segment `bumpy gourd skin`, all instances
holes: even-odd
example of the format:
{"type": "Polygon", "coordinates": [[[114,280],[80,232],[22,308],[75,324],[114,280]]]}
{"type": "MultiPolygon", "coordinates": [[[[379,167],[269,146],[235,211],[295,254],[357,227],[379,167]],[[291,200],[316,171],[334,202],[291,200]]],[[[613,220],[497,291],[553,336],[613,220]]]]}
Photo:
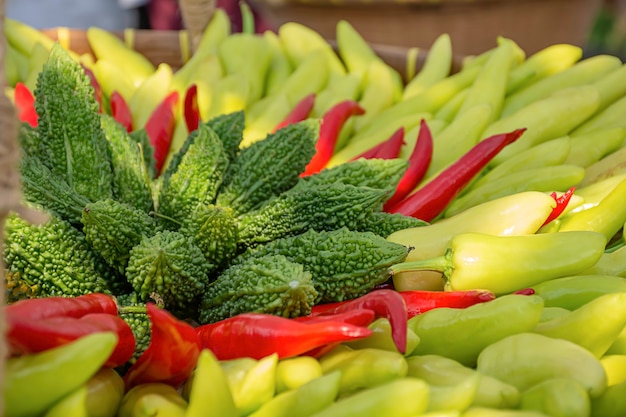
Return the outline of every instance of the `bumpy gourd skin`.
{"type": "Polygon", "coordinates": [[[98,107],[90,80],[78,62],[74,61],[65,49],[55,42],[49,56],[38,76],[37,85],[34,91],[36,110],[39,122],[37,129],[39,134],[41,148],[38,154],[44,163],[56,174],[64,178],[76,191],[92,201],[112,197],[112,170],[107,142],[104,133],[101,128],[98,107]]]}
{"type": "Polygon", "coordinates": [[[222,183],[229,161],[220,139],[214,131],[205,124],[201,124],[198,128],[192,142],[182,157],[175,172],[164,177],[158,200],[158,214],[181,221],[190,215],[200,203],[206,202],[211,203],[215,200],[218,190],[222,183]]]}
{"type": "Polygon", "coordinates": [[[249,259],[227,269],[212,283],[208,287],[200,303],[199,319],[201,323],[212,323],[242,313],[266,313],[291,318],[309,314],[317,295],[310,272],[304,270],[302,265],[292,262],[282,255],[269,255],[262,257],[249,259]]]}
{"type": "Polygon", "coordinates": [[[266,201],[293,187],[315,152],[315,146],[319,133],[320,121],[315,119],[309,119],[302,122],[288,126],[241,150],[239,154],[229,168],[225,182],[217,197],[217,205],[231,208],[235,216],[239,216],[257,208],[266,201]]]}
{"type": "Polygon", "coordinates": [[[154,219],[146,213],[130,205],[111,199],[106,199],[87,204],[84,208],[81,220],[86,238],[96,252],[111,266],[123,274],[127,265],[130,255],[130,251],[135,245],[139,244],[144,236],[150,236],[156,233],[154,219]]]}
{"type": "Polygon", "coordinates": [[[127,294],[122,294],[115,297],[119,307],[118,312],[119,316],[129,324],[135,338],[135,350],[130,361],[132,363],[137,360],[142,353],[147,349],[151,339],[151,326],[150,319],[147,313],[146,307],[146,303],[139,301],[136,293],[132,292],[127,294]]]}
{"type": "Polygon", "coordinates": [[[210,273],[226,267],[229,262],[237,253],[237,244],[238,232],[237,225],[230,209],[209,204],[200,204],[194,212],[189,217],[185,219],[179,231],[184,235],[193,237],[195,243],[204,255],[207,262],[211,264],[210,273]]]}
{"type": "Polygon", "coordinates": [[[52,172],[37,156],[23,153],[20,162],[19,169],[22,187],[21,189],[24,199],[29,202],[40,206],[44,209],[66,220],[74,225],[80,225],[83,208],[89,203],[88,199],[78,193],[72,188],[68,184],[65,179],[52,172]]]}
{"type": "Polygon", "coordinates": [[[144,163],[142,152],[136,141],[132,139],[124,127],[112,117],[106,114],[101,114],[101,125],[106,137],[110,150],[113,173],[113,197],[118,201],[129,204],[147,213],[151,211],[154,207],[150,185],[150,175],[144,163]]]}
{"type": "Polygon", "coordinates": [[[384,199],[386,195],[386,191],[367,187],[359,187],[338,183],[333,184],[315,185],[308,187],[300,187],[283,193],[279,196],[268,202],[262,207],[241,217],[239,224],[239,246],[243,249],[252,246],[269,242],[276,239],[302,233],[309,229],[320,231],[337,229],[343,227],[354,229],[372,213],[380,210],[384,199]]]}
{"type": "Polygon", "coordinates": [[[389,213],[380,211],[382,212],[374,212],[356,227],[355,230],[360,231],[368,231],[385,238],[397,231],[409,228],[428,225],[428,223],[420,219],[398,213],[389,213]]]}
{"type": "Polygon", "coordinates": [[[408,166],[408,161],[397,158],[395,159],[360,159],[343,163],[315,174],[301,178],[296,187],[303,186],[309,186],[315,184],[328,184],[336,182],[357,186],[365,186],[384,190],[390,193],[388,197],[391,197],[408,166]]]}
{"type": "Polygon", "coordinates": [[[239,111],[225,114],[217,116],[207,121],[208,126],[213,129],[221,140],[225,151],[230,161],[233,161],[237,156],[239,152],[239,147],[243,137],[243,132],[245,125],[245,118],[244,111],[239,111]]]}
{"type": "Polygon", "coordinates": [[[208,279],[209,265],[199,248],[193,243],[193,239],[173,231],[161,231],[150,237],[144,237],[140,243],[132,248],[126,271],[126,277],[138,295],[141,301],[147,301],[151,299],[158,299],[162,300],[164,307],[175,314],[182,312],[186,314],[196,298],[204,292],[208,279]]]}
{"type": "Polygon", "coordinates": [[[402,262],[407,256],[409,249],[403,245],[390,242],[381,237],[369,232],[358,232],[343,228],[330,231],[319,231],[309,230],[299,235],[275,240],[251,249],[234,259],[233,265],[243,262],[249,263],[260,257],[271,255],[283,255],[290,261],[302,264],[312,275],[313,284],[319,293],[315,303],[340,301],[355,298],[364,294],[388,279],[387,267],[395,263],[402,262]]]}
{"type": "Polygon", "coordinates": [[[43,225],[33,225],[12,213],[6,220],[5,227],[4,258],[8,271],[19,274],[20,278],[29,284],[33,290],[33,296],[76,296],[96,292],[110,293],[116,277],[112,271],[108,271],[103,262],[92,249],[82,233],[66,221],[52,215],[43,225]]]}

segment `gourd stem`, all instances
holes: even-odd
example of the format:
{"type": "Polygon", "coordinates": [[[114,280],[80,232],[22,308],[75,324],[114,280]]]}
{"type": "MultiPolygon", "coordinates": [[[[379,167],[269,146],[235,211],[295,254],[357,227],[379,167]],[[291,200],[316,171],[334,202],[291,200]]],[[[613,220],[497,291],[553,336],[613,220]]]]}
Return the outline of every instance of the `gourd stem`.
{"type": "Polygon", "coordinates": [[[390,275],[398,274],[402,272],[419,271],[431,271],[444,272],[449,269],[450,263],[449,259],[444,255],[427,259],[403,262],[392,265],[389,269],[390,275]]]}

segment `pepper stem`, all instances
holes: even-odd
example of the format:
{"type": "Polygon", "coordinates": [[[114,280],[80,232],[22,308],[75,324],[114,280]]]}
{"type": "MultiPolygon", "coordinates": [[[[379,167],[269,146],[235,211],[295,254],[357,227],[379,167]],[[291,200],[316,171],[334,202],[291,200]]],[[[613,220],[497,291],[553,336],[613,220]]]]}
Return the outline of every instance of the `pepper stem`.
{"type": "Polygon", "coordinates": [[[402,272],[421,271],[433,271],[445,273],[450,267],[449,258],[443,255],[437,257],[426,259],[397,263],[389,267],[388,270],[391,276],[402,272]]]}

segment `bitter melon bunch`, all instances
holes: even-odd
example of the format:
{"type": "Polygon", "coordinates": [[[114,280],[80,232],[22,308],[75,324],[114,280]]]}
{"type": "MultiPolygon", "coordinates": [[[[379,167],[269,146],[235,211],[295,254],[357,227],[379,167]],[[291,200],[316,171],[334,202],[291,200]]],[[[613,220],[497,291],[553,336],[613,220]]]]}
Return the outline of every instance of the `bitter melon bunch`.
{"type": "Polygon", "coordinates": [[[23,150],[20,168],[25,203],[45,211],[51,220],[40,226],[29,224],[14,215],[8,220],[4,257],[13,298],[58,295],[72,296],[97,291],[119,296],[121,305],[131,298],[135,306],[155,301],[179,317],[206,323],[244,312],[263,312],[288,317],[308,314],[313,304],[356,298],[386,280],[386,267],[405,258],[409,249],[384,239],[395,230],[426,224],[414,218],[384,213],[382,209],[407,167],[405,160],[357,159],[303,178],[302,173],[315,153],[321,120],[312,118],[284,127],[246,147],[241,147],[245,122],[244,110],[222,115],[201,122],[158,175],[155,169],[154,150],[145,129],[129,132],[111,116],[100,113],[88,75],[66,50],[55,44],[40,74],[35,91],[35,105],[39,122],[36,127],[22,126],[19,134],[23,150]]]}

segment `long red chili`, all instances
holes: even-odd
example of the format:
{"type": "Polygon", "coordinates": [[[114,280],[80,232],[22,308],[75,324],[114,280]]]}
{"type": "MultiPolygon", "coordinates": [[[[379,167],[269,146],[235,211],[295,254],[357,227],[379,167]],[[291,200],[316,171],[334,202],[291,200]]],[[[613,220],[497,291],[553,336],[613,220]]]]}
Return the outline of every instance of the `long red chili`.
{"type": "Polygon", "coordinates": [[[376,314],[376,318],[385,318],[389,320],[392,330],[392,338],[399,352],[404,353],[406,349],[407,335],[407,308],[404,300],[400,294],[394,290],[380,289],[368,293],[355,299],[339,302],[317,305],[312,308],[311,315],[315,315],[336,314],[352,310],[369,309],[373,310],[376,314]]]}
{"type": "Polygon", "coordinates": [[[74,297],[65,297],[55,296],[43,298],[24,299],[5,306],[4,310],[6,317],[18,317],[30,320],[40,320],[55,317],[70,317],[79,318],[87,314],[94,313],[102,313],[114,315],[118,313],[117,305],[113,297],[100,293],[92,293],[74,297]]]}
{"type": "Polygon", "coordinates": [[[398,158],[402,147],[405,143],[404,139],[405,135],[405,131],[404,127],[401,127],[394,132],[393,132],[391,136],[380,144],[376,146],[376,151],[370,158],[389,159],[398,158]]]}
{"type": "Polygon", "coordinates": [[[341,322],[329,321],[303,323],[295,320],[267,314],[255,313],[244,313],[215,323],[202,325],[196,328],[203,347],[211,350],[219,360],[225,360],[244,357],[260,359],[271,354],[276,353],[280,359],[296,356],[328,344],[358,339],[370,336],[372,332],[369,328],[341,322]]]}
{"type": "Polygon", "coordinates": [[[352,116],[365,114],[365,109],[359,105],[359,103],[353,100],[344,100],[331,107],[322,117],[319,137],[316,144],[316,152],[300,177],[308,176],[321,171],[326,165],[332,156],[340,133],[347,120],[352,116]]]}
{"type": "Polygon", "coordinates": [[[384,205],[383,211],[389,211],[389,209],[406,197],[419,183],[424,177],[429,167],[432,160],[433,150],[433,139],[431,131],[426,121],[423,118],[420,123],[420,128],[416,143],[408,159],[409,165],[407,169],[399,181],[394,194],[384,205]]]}
{"type": "Polygon", "coordinates": [[[132,113],[128,104],[122,95],[118,91],[113,91],[109,98],[110,103],[111,115],[117,122],[124,126],[129,133],[133,131],[133,126],[132,113]]]}
{"type": "Polygon", "coordinates": [[[409,290],[398,292],[404,300],[407,307],[407,314],[409,318],[433,309],[445,307],[450,308],[465,308],[480,303],[490,301],[496,298],[495,294],[491,291],[485,290],[449,291],[410,290],[409,290]]]}
{"type": "Polygon", "coordinates": [[[391,213],[399,213],[429,222],[441,214],[444,210],[463,189],[504,147],[515,141],[526,131],[525,127],[508,133],[494,135],[481,141],[473,147],[456,161],[441,172],[437,176],[415,192],[387,209],[391,213]]]}
{"type": "Polygon", "coordinates": [[[176,91],[171,91],[153,111],[145,125],[146,132],[154,149],[154,155],[156,162],[156,169],[159,174],[169,152],[170,147],[177,119],[177,112],[176,108],[179,100],[179,93],[176,91]]]}
{"type": "Polygon", "coordinates": [[[6,337],[12,354],[36,353],[60,346],[90,334],[107,331],[115,333],[118,338],[118,343],[105,365],[111,367],[121,366],[131,359],[135,348],[136,342],[131,328],[120,316],[103,313],[90,313],[79,318],[69,317],[53,317],[40,320],[34,320],[17,316],[12,314],[7,316],[7,330],[6,337]]]}
{"type": "Polygon", "coordinates": [[[201,350],[200,340],[196,331],[190,324],[176,318],[171,314],[152,303],[147,303],[147,312],[151,325],[151,339],[148,347],[132,366],[128,370],[124,376],[124,381],[127,389],[143,383],[159,382],[178,387],[190,376],[195,366],[201,350]]]}
{"type": "Polygon", "coordinates": [[[35,99],[33,94],[26,85],[21,82],[17,82],[14,88],[14,101],[17,114],[19,120],[27,123],[32,127],[37,127],[38,123],[38,117],[34,105],[35,99]]]}
{"type": "Polygon", "coordinates": [[[542,226],[544,226],[555,219],[559,217],[563,212],[567,206],[575,190],[575,187],[571,187],[570,189],[557,198],[556,192],[552,192],[551,196],[555,199],[556,205],[555,207],[546,219],[542,226]]]}
{"type": "Polygon", "coordinates": [[[190,133],[197,130],[201,119],[198,105],[197,96],[197,85],[192,83],[188,88],[185,94],[184,103],[184,109],[183,114],[187,128],[187,131],[190,133]]]}
{"type": "Polygon", "coordinates": [[[280,129],[285,127],[291,124],[295,124],[308,118],[314,106],[316,98],[316,93],[311,93],[300,100],[283,120],[275,126],[271,133],[273,133],[280,129]]]}
{"type": "Polygon", "coordinates": [[[293,319],[306,324],[324,322],[340,322],[360,326],[367,326],[375,320],[376,314],[372,309],[356,309],[351,311],[340,312],[335,314],[319,315],[311,315],[303,316],[293,319]]]}

